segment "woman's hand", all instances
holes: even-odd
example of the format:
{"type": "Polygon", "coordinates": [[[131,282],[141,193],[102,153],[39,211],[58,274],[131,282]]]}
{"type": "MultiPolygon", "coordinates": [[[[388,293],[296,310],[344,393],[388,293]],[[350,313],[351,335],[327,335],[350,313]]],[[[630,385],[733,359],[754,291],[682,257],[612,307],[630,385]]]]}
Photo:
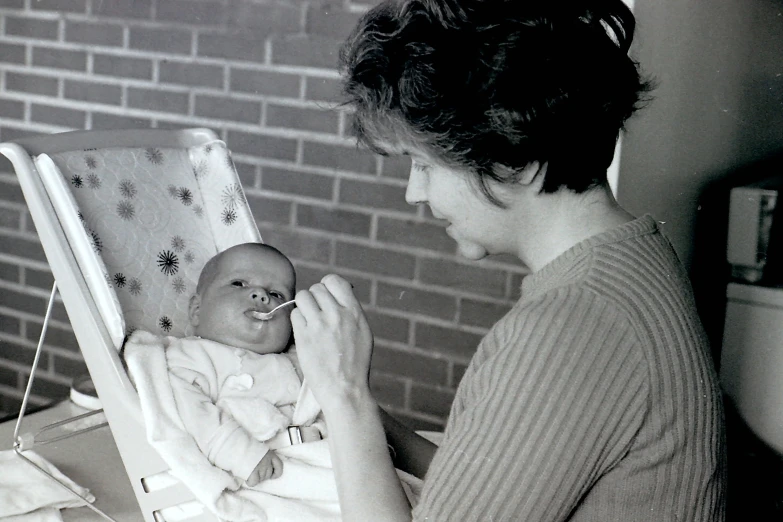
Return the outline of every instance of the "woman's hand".
{"type": "Polygon", "coordinates": [[[291,317],[299,361],[306,380],[325,415],[329,430],[329,444],[343,521],[411,521],[410,507],[390,457],[378,406],[370,393],[368,379],[372,349],[372,336],[363,311],[348,282],[336,275],[327,275],[321,282],[296,294],[297,308],[291,312],[291,317]]]}
{"type": "Polygon", "coordinates": [[[369,397],[368,379],[373,340],[366,318],[360,304],[353,293],[351,284],[338,275],[328,275],[308,290],[299,291],[296,295],[297,308],[292,311],[291,318],[299,360],[305,377],[315,397],[325,412],[332,407],[338,407],[345,400],[369,397]]]}

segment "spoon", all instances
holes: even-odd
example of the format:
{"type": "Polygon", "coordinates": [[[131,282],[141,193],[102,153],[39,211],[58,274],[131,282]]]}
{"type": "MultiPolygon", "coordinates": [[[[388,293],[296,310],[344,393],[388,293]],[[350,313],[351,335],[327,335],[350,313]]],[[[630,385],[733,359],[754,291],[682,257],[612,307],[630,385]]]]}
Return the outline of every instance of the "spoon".
{"type": "Polygon", "coordinates": [[[271,319],[276,311],[288,305],[295,304],[295,300],[291,300],[286,302],[279,305],[268,312],[258,312],[256,311],[252,312],[253,317],[257,319],[266,321],[271,319]]]}

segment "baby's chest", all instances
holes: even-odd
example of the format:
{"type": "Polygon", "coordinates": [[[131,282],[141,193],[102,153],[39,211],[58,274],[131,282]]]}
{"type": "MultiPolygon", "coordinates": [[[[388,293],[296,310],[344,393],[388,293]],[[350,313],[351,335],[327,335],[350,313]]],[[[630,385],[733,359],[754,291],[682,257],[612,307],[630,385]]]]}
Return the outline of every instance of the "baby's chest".
{"type": "Polygon", "coordinates": [[[283,404],[295,402],[301,386],[298,376],[290,363],[273,359],[266,361],[247,360],[243,361],[229,373],[224,374],[221,379],[219,396],[223,398],[252,398],[259,397],[274,404],[283,404]]]}

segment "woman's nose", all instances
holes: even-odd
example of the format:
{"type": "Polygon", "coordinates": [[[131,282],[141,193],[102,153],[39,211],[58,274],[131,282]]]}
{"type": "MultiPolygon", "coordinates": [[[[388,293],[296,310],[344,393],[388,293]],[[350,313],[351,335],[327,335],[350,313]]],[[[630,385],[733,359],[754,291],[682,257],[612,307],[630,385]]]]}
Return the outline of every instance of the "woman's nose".
{"type": "Polygon", "coordinates": [[[426,203],[428,199],[427,192],[427,175],[414,165],[412,163],[410,171],[405,197],[407,203],[413,205],[426,203]]]}

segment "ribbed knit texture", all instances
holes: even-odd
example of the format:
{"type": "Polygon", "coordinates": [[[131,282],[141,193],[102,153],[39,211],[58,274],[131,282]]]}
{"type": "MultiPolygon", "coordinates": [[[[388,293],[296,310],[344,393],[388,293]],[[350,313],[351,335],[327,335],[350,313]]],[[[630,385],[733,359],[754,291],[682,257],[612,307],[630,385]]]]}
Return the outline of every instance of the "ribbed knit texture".
{"type": "Polygon", "coordinates": [[[725,437],[722,402],[708,342],[697,315],[687,275],[653,218],[646,216],[580,243],[540,270],[523,279],[521,300],[484,337],[457,391],[443,441],[426,476],[420,503],[414,509],[414,520],[443,522],[462,521],[689,522],[722,521],[725,517],[725,437]]]}

